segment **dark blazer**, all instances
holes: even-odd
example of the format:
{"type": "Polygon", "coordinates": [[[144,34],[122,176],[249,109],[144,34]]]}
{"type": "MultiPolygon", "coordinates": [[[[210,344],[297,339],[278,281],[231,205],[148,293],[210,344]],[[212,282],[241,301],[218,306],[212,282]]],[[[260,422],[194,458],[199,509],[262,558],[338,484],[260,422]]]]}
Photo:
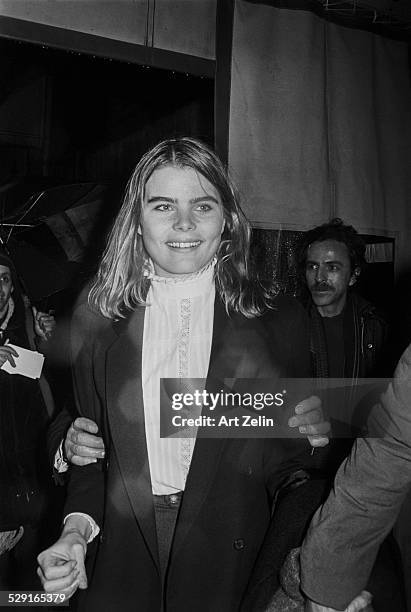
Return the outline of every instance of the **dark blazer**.
{"type": "MultiPolygon", "coordinates": [[[[72,467],[65,513],[79,511],[89,513],[101,527],[101,535],[89,548],[89,588],[78,596],[79,609],[88,611],[160,611],[162,598],[153,504],[145,434],[141,379],[141,369],[144,308],[137,308],[128,319],[116,323],[104,322],[82,305],[75,315],[73,333],[74,353],[74,385],[79,412],[98,423],[107,447],[107,461],[80,468],[72,467]]],[[[166,610],[171,612],[198,611],[228,612],[238,610],[253,567],[269,523],[272,497],[283,481],[299,468],[310,464],[310,448],[306,439],[211,439],[197,438],[196,444],[176,527],[164,593],[166,610]]],[[[277,379],[299,369],[301,377],[308,374],[309,355],[304,313],[294,300],[279,301],[277,310],[262,319],[247,319],[240,315],[228,316],[222,304],[216,298],[209,377],[213,379],[244,377],[277,379]]]]}

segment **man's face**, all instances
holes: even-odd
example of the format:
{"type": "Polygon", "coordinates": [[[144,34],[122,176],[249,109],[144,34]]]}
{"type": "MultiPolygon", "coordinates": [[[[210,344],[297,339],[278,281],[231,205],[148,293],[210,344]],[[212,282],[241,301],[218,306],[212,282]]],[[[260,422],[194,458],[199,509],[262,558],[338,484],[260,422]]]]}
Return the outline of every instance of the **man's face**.
{"type": "Polygon", "coordinates": [[[0,317],[2,317],[6,311],[8,304],[9,299],[13,290],[13,286],[9,267],[0,265],[0,317]]]}
{"type": "Polygon", "coordinates": [[[345,304],[348,287],[356,282],[356,274],[352,271],[347,247],[344,243],[333,240],[312,243],[307,250],[307,255],[305,272],[307,284],[313,300],[321,316],[326,317],[332,317],[341,313],[345,304]]]}

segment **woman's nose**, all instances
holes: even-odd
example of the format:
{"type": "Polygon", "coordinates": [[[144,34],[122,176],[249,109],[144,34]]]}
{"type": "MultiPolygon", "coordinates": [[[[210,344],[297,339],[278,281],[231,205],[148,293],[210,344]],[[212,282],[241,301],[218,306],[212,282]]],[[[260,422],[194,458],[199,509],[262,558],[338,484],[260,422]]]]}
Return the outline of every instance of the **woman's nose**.
{"type": "Polygon", "coordinates": [[[173,229],[180,231],[187,231],[191,230],[195,228],[195,222],[191,214],[191,212],[187,211],[178,211],[177,216],[173,224],[173,229]]]}

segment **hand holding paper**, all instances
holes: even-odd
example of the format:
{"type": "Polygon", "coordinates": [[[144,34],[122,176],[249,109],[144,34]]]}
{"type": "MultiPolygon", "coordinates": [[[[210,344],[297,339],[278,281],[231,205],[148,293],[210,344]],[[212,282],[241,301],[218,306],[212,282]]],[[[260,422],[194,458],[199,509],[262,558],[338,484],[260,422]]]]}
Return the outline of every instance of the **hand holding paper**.
{"type": "Polygon", "coordinates": [[[9,362],[13,368],[14,366],[15,368],[15,357],[19,357],[17,352],[12,346],[8,345],[8,341],[7,339],[4,345],[0,346],[0,368],[2,367],[4,363],[9,362]]]}
{"type": "Polygon", "coordinates": [[[10,374],[19,374],[34,379],[40,378],[41,373],[44,361],[44,356],[40,353],[33,351],[11,344],[7,344],[0,347],[0,368],[10,374]]]}

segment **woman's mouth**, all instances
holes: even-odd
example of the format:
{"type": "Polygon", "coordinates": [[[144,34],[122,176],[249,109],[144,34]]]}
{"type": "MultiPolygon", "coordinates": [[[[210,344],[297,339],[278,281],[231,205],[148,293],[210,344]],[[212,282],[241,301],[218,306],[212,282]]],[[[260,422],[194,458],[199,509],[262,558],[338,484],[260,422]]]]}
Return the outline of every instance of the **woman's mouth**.
{"type": "Polygon", "coordinates": [[[200,239],[199,241],[181,242],[168,242],[166,243],[169,248],[182,250],[187,249],[194,248],[198,247],[201,243],[200,239]]]}

